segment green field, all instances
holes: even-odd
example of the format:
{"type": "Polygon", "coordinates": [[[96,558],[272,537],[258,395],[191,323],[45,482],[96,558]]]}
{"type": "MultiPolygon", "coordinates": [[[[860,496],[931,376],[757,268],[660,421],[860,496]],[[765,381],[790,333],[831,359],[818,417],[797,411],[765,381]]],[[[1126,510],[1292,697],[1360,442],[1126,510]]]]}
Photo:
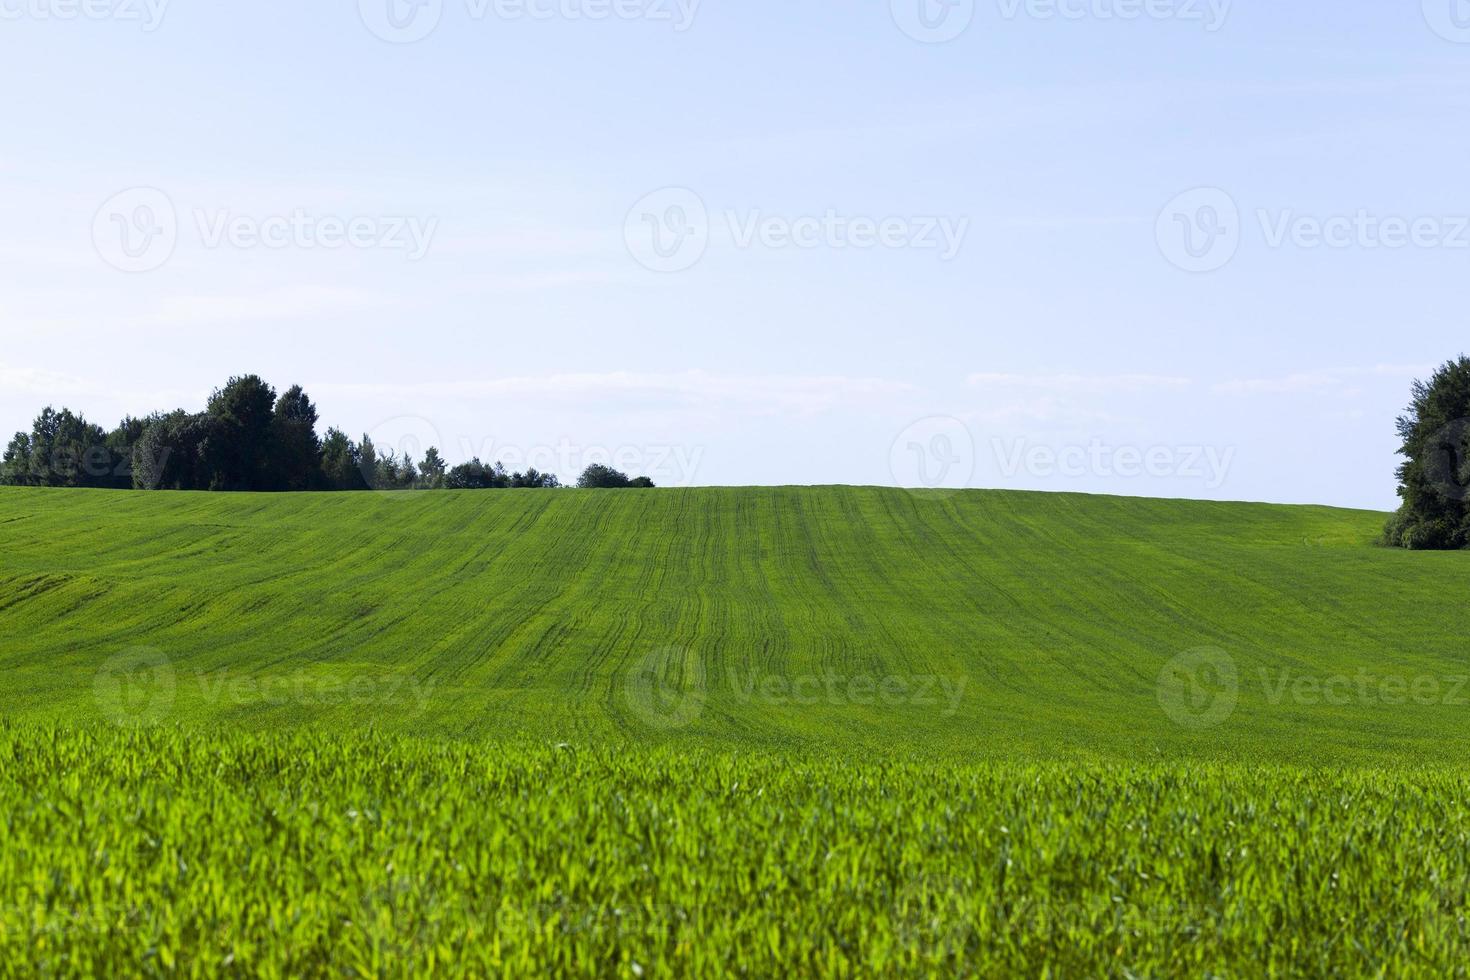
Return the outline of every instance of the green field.
{"type": "Polygon", "coordinates": [[[1317,508],[988,492],[937,494],[856,488],[247,496],[0,489],[0,854],[4,960],[68,974],[393,975],[410,972],[523,975],[531,969],[607,976],[792,973],[1054,975],[1463,975],[1470,958],[1470,646],[1470,556],[1377,548],[1384,514],[1317,508]]]}
{"type": "Polygon", "coordinates": [[[0,603],[7,716],[44,721],[223,722],[267,731],[290,725],[577,741],[612,739],[701,741],[715,748],[878,748],[992,758],[1242,757],[1282,761],[1464,759],[1470,733],[1470,554],[1414,554],[1374,546],[1383,515],[1318,508],[981,492],[936,497],[896,490],[825,488],[609,492],[519,492],[278,496],[185,495],[10,489],[0,491],[0,603]],[[1200,669],[1196,689],[1170,668],[1201,647],[1207,661],[1234,673],[1234,704],[1216,703],[1231,679],[1200,669]],[[1160,698],[1184,697],[1172,715],[1160,698]]]}
{"type": "Polygon", "coordinates": [[[855,763],[775,755],[584,747],[523,748],[365,736],[271,735],[190,737],[168,730],[81,734],[0,729],[3,879],[8,900],[3,962],[83,975],[236,973],[267,976],[408,974],[674,976],[911,975],[1072,976],[1465,975],[1470,871],[1470,778],[1438,770],[1332,773],[1222,766],[855,763]]]}

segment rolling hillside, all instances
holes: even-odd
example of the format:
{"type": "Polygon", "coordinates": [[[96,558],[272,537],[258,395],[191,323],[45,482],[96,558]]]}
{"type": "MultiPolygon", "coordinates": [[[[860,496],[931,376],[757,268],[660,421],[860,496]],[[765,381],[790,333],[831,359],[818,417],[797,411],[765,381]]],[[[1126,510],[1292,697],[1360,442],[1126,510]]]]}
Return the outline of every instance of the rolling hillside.
{"type": "Polygon", "coordinates": [[[1470,745],[1470,555],[1402,553],[1374,546],[1383,515],[1334,509],[990,492],[938,496],[884,489],[817,488],[246,496],[0,489],[0,650],[5,718],[52,723],[236,724],[251,728],[319,727],[536,739],[686,741],[721,748],[760,746],[862,752],[874,747],[980,758],[1460,759],[1470,745]]]}
{"type": "Polygon", "coordinates": [[[575,491],[263,496],[0,490],[0,866],[0,955],[46,974],[88,976],[769,976],[1463,976],[1467,874],[1470,557],[1375,548],[1382,515],[1325,509],[978,492],[939,497],[893,490],[818,488],[672,491],[575,491]]]}

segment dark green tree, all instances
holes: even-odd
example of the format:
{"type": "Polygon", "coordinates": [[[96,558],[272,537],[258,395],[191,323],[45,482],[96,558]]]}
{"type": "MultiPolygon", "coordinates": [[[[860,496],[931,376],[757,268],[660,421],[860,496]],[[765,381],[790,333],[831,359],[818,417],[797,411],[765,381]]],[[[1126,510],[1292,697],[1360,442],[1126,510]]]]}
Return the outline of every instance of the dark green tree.
{"type": "Polygon", "coordinates": [[[530,468],[524,473],[517,472],[510,477],[510,487],[515,488],[542,489],[555,489],[561,486],[559,478],[554,474],[542,473],[534,468],[530,468]]]}
{"type": "Polygon", "coordinates": [[[65,408],[59,412],[47,406],[34,421],[31,433],[17,433],[8,446],[0,465],[0,479],[9,484],[30,486],[106,488],[112,486],[117,463],[108,447],[106,432],[65,408]]]}
{"type": "Polygon", "coordinates": [[[401,459],[390,451],[385,452],[376,449],[370,439],[365,436],[362,453],[362,461],[365,477],[372,489],[388,491],[392,490],[411,489],[417,476],[417,471],[411,457],[406,450],[401,459]],[[376,461],[370,464],[370,457],[376,461]]]}
{"type": "Polygon", "coordinates": [[[106,444],[112,458],[113,468],[110,484],[114,489],[130,489],[134,487],[132,468],[134,448],[141,439],[149,423],[149,419],[129,416],[124,418],[117,428],[107,435],[106,444]]]}
{"type": "Polygon", "coordinates": [[[418,470],[410,454],[405,450],[401,459],[397,462],[393,476],[393,488],[401,490],[411,490],[416,486],[419,476],[418,470]]]}
{"type": "Polygon", "coordinates": [[[276,469],[273,465],[273,418],[276,396],[274,389],[255,374],[231,378],[223,389],[216,390],[209,400],[207,413],[219,423],[223,439],[217,456],[218,470],[211,481],[214,489],[239,491],[278,490],[276,469]]]}
{"type": "Polygon", "coordinates": [[[636,488],[652,488],[654,485],[652,480],[646,477],[631,479],[624,473],[603,464],[592,464],[585,469],[578,480],[577,487],[583,489],[613,489],[636,488]]]}
{"type": "Polygon", "coordinates": [[[225,435],[224,424],[210,414],[191,414],[180,410],[150,420],[142,435],[133,448],[132,471],[134,486],[139,489],[158,490],[219,490],[216,482],[221,471],[220,456],[223,452],[225,435]]]}
{"type": "Polygon", "coordinates": [[[384,462],[391,466],[392,456],[385,459],[379,455],[372,439],[368,434],[364,434],[359,445],[358,457],[363,486],[368,489],[387,489],[384,485],[391,477],[384,462]]]}
{"type": "Polygon", "coordinates": [[[609,466],[601,464],[592,464],[587,466],[579,477],[577,484],[578,489],[615,489],[628,488],[630,481],[627,475],[609,466]]]}
{"type": "Polygon", "coordinates": [[[1406,414],[1397,420],[1398,432],[1403,441],[1400,453],[1407,459],[1398,469],[1400,508],[1389,523],[1384,536],[1390,545],[1419,550],[1449,550],[1470,547],[1470,408],[1470,358],[1464,356],[1441,367],[1428,382],[1414,381],[1412,400],[1406,414]]]}
{"type": "Polygon", "coordinates": [[[276,401],[272,417],[275,482],[281,489],[292,491],[315,490],[322,479],[322,444],[315,430],[319,420],[317,409],[300,386],[293,386],[276,401]]]}
{"type": "Polygon", "coordinates": [[[454,490],[478,490],[501,489],[509,487],[509,479],[502,465],[498,462],[493,466],[487,466],[477,458],[455,467],[447,474],[444,488],[454,490]]]}
{"type": "Polygon", "coordinates": [[[21,486],[30,485],[30,466],[32,454],[31,439],[29,433],[17,432],[8,445],[3,456],[0,460],[0,485],[21,486]]]}
{"type": "Polygon", "coordinates": [[[361,467],[360,449],[339,429],[329,428],[322,446],[322,473],[325,487],[330,490],[345,491],[368,489],[361,467]]]}
{"type": "Polygon", "coordinates": [[[443,488],[447,469],[446,464],[436,447],[430,447],[425,454],[425,458],[419,466],[419,477],[418,486],[423,489],[437,490],[443,488]]]}
{"type": "MultiPolygon", "coordinates": [[[[66,409],[44,409],[28,432],[17,432],[0,455],[0,483],[36,486],[95,487],[216,491],[257,491],[554,488],[562,486],[556,475],[531,469],[510,474],[499,461],[490,466],[477,459],[451,470],[437,448],[430,447],[421,465],[407,452],[380,451],[368,435],[357,445],[339,429],[329,429],[325,438],[318,437],[319,411],[299,384],[280,395],[258,375],[235,376],[211,394],[205,412],[195,414],[182,409],[141,418],[127,417],[110,433],[66,409]]],[[[582,475],[582,486],[630,487],[653,486],[648,478],[631,479],[607,466],[592,466],[582,475]]]]}

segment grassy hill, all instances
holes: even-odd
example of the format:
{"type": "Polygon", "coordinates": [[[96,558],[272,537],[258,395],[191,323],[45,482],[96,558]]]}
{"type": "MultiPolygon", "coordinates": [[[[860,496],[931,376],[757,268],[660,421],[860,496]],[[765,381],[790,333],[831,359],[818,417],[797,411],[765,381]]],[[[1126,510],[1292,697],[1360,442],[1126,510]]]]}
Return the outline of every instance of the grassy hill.
{"type": "Polygon", "coordinates": [[[1470,555],[1396,552],[1374,546],[1384,515],[1335,509],[994,492],[941,495],[869,488],[735,489],[248,496],[0,489],[0,685],[6,718],[54,723],[127,722],[397,731],[538,740],[672,742],[806,751],[939,753],[967,758],[1459,760],[1470,746],[1470,555]]]}
{"type": "Polygon", "coordinates": [[[954,976],[1448,976],[1465,974],[1470,717],[1470,555],[1397,552],[1373,546],[1384,515],[1328,509],[984,492],[937,496],[874,488],[247,496],[0,490],[0,956],[48,975],[87,976],[954,976]]]}

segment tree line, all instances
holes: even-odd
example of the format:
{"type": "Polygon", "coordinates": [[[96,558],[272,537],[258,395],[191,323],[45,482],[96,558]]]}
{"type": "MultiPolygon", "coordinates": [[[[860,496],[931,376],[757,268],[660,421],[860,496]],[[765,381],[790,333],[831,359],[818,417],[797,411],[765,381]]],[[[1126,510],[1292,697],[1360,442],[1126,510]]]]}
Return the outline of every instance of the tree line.
{"type": "Polygon", "coordinates": [[[1470,359],[1463,355],[1443,365],[1428,381],[1414,381],[1410,407],[1397,423],[1404,463],[1398,469],[1400,509],[1389,522],[1384,535],[1387,544],[1417,550],[1456,550],[1470,547],[1470,359]]]}
{"type": "MultiPolygon", "coordinates": [[[[34,421],[30,432],[17,432],[0,459],[0,485],[127,489],[278,492],[293,491],[553,489],[563,486],[558,476],[529,468],[524,472],[508,472],[500,463],[486,464],[477,459],[449,468],[436,446],[427,449],[422,460],[379,450],[366,434],[358,443],[333,426],[320,438],[318,409],[299,385],[279,394],[256,374],[231,378],[225,386],[213,392],[203,413],[176,411],[126,419],[109,432],[68,409],[45,408],[34,421]]],[[[608,466],[593,464],[576,481],[579,488],[653,488],[648,477],[631,477],[608,466]]]]}

